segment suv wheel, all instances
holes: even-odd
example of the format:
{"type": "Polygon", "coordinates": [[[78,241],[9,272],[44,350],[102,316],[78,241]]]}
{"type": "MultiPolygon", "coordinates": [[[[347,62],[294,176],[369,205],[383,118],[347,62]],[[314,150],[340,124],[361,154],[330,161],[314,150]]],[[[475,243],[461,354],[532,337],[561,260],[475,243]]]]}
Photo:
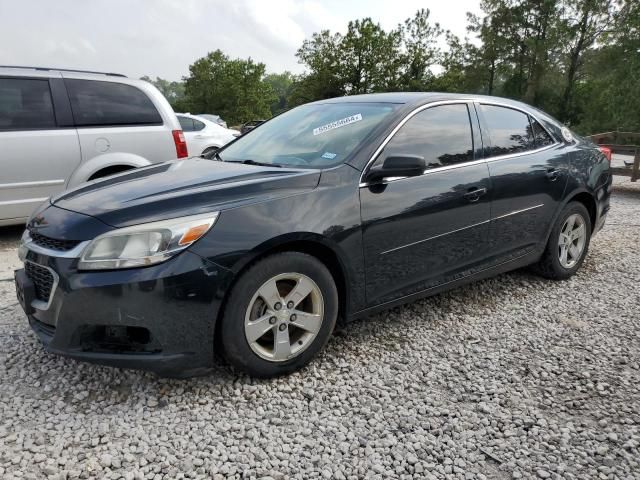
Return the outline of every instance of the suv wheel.
{"type": "Polygon", "coordinates": [[[538,263],[534,267],[536,271],[546,278],[555,279],[566,279],[575,274],[582,264],[587,254],[591,235],[591,223],[589,214],[584,205],[578,202],[571,202],[562,211],[551,232],[546,249],[538,263]]]}
{"type": "Polygon", "coordinates": [[[297,252],[286,252],[267,257],[250,267],[240,278],[233,288],[223,315],[220,333],[225,356],[234,367],[256,377],[271,377],[289,373],[307,364],[326,344],[335,325],[338,312],[338,294],[334,280],[326,266],[312,256],[297,252]]]}

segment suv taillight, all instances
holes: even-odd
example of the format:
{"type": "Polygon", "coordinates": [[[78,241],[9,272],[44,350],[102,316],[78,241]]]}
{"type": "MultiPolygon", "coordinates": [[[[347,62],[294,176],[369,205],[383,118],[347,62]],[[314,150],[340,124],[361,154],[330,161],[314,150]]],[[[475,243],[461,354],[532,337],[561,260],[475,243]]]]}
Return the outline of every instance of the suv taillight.
{"type": "Polygon", "coordinates": [[[177,154],[177,158],[184,158],[188,157],[188,151],[186,141],[182,130],[173,130],[172,132],[177,154]]]}
{"type": "Polygon", "coordinates": [[[601,151],[605,156],[609,162],[610,163],[611,163],[612,153],[611,149],[609,147],[599,146],[599,148],[601,151]]]}

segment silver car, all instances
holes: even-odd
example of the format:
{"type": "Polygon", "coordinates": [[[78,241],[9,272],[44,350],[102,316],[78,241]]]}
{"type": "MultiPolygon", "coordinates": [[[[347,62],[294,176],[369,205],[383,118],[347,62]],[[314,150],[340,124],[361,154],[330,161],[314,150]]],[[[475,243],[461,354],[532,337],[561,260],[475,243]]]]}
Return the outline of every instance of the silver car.
{"type": "Polygon", "coordinates": [[[172,159],[187,157],[187,147],[181,127],[170,105],[159,91],[149,83],[115,74],[42,68],[0,66],[0,225],[20,224],[26,220],[34,208],[54,194],[87,181],[126,170],[172,159]]]}

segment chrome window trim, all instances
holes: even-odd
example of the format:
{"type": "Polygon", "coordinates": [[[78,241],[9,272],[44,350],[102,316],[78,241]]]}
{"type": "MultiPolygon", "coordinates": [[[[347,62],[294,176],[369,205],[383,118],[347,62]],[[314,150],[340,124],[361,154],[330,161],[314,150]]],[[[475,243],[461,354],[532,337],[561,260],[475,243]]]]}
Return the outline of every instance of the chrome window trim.
{"type": "Polygon", "coordinates": [[[523,156],[542,152],[549,149],[556,147],[560,144],[558,142],[553,144],[538,148],[534,150],[530,150],[509,154],[500,155],[486,158],[486,162],[489,163],[496,161],[512,158],[515,158],[523,156]]]}
{"type": "Polygon", "coordinates": [[[48,301],[46,302],[36,299],[32,300],[31,305],[34,308],[41,311],[45,311],[48,310],[52,303],[55,292],[59,283],[59,276],[54,270],[47,266],[36,263],[29,260],[25,260],[24,264],[29,263],[33,265],[47,269],[51,273],[53,278],[53,282],[49,296],[48,301]]]}
{"type": "MultiPolygon", "coordinates": [[[[492,101],[483,101],[472,98],[432,102],[418,107],[407,114],[389,134],[374,152],[368,161],[361,173],[359,181],[359,188],[367,187],[371,185],[367,182],[363,182],[363,178],[368,169],[375,161],[381,152],[404,124],[410,119],[418,113],[429,108],[443,105],[456,104],[460,104],[489,105],[513,109],[529,116],[536,120],[549,136],[554,140],[553,144],[545,146],[532,150],[508,154],[489,157],[456,164],[433,168],[425,170],[424,175],[434,172],[444,171],[467,166],[518,157],[537,153],[562,145],[534,114],[522,108],[505,103],[492,101]]],[[[375,184],[385,184],[396,181],[415,177],[394,177],[375,184]]]]}

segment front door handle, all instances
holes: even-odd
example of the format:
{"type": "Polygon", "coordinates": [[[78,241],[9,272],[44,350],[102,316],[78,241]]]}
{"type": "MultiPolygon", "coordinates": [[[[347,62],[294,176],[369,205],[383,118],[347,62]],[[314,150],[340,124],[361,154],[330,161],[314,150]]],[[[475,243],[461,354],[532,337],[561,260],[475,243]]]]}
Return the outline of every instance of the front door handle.
{"type": "Polygon", "coordinates": [[[487,189],[483,187],[481,188],[473,187],[468,190],[468,192],[463,195],[465,199],[472,203],[477,201],[481,198],[480,197],[487,193],[487,189]]]}
{"type": "Polygon", "coordinates": [[[555,181],[559,178],[561,171],[554,168],[551,168],[547,170],[546,175],[547,179],[551,181],[555,181]]]}

